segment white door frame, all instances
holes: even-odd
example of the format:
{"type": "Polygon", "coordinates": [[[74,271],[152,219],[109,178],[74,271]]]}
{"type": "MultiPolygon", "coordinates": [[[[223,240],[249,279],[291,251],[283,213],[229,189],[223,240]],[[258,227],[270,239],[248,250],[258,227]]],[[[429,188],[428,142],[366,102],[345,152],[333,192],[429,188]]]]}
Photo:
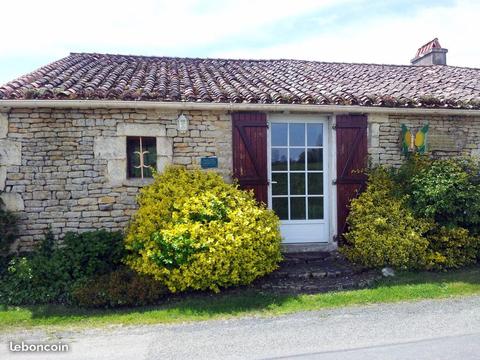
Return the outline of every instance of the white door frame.
{"type": "MultiPolygon", "coordinates": [[[[271,208],[272,204],[271,169],[271,122],[290,123],[323,123],[323,155],[324,167],[323,186],[324,192],[323,196],[324,202],[324,219],[320,220],[283,220],[281,225],[322,224],[326,227],[324,239],[319,239],[318,243],[326,244],[331,242],[333,237],[332,232],[336,230],[332,227],[336,218],[333,213],[335,206],[331,207],[332,199],[336,197],[332,191],[332,179],[330,174],[332,173],[332,157],[332,129],[331,122],[332,117],[324,114],[268,114],[267,119],[268,123],[267,146],[268,178],[269,182],[268,189],[268,207],[271,208]]],[[[288,244],[302,244],[299,242],[285,242],[288,244]]],[[[307,243],[316,243],[316,241],[307,243]]]]}

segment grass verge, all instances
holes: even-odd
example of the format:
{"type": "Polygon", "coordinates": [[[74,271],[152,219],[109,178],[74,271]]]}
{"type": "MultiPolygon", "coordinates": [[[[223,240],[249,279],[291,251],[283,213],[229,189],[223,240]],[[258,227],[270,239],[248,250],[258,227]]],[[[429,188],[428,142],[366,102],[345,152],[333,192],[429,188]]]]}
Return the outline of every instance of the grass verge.
{"type": "Polygon", "coordinates": [[[242,316],[272,316],[297,312],[366,304],[421,300],[480,294],[480,268],[476,267],[447,273],[433,273],[429,272],[413,273],[401,273],[397,277],[382,280],[373,287],[368,289],[326,293],[311,295],[286,296],[255,292],[247,290],[230,294],[204,295],[193,296],[168,302],[160,306],[130,309],[108,310],[89,310],[62,306],[0,307],[0,331],[8,331],[36,327],[62,328],[67,327],[100,327],[110,325],[134,325],[206,320],[242,316]]]}

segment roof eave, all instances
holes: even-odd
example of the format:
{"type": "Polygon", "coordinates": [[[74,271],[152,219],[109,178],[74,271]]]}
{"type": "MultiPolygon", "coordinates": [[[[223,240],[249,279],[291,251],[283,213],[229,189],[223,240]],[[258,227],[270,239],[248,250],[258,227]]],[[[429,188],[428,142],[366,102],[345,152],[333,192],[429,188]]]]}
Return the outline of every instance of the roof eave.
{"type": "Polygon", "coordinates": [[[408,108],[373,106],[347,105],[320,105],[298,104],[273,104],[251,103],[217,103],[195,102],[166,102],[144,101],[102,100],[0,100],[0,111],[5,111],[14,108],[59,108],[82,109],[96,109],[100,108],[115,109],[169,110],[184,111],[192,110],[215,111],[241,111],[288,112],[323,113],[359,113],[408,114],[453,115],[474,116],[480,116],[480,109],[429,108],[420,107],[408,108]]]}

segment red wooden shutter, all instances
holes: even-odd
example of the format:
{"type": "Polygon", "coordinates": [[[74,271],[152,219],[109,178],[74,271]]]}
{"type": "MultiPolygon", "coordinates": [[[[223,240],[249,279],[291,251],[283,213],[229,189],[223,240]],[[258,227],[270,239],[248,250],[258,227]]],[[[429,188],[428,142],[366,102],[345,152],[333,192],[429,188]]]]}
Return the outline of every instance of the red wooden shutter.
{"type": "Polygon", "coordinates": [[[267,152],[267,125],[266,114],[262,113],[247,112],[232,113],[233,143],[233,169],[234,177],[238,180],[239,184],[242,189],[253,189],[257,199],[257,201],[267,203],[268,185],[267,152]]]}
{"type": "Polygon", "coordinates": [[[342,241],[342,235],[347,229],[346,221],[349,211],[349,207],[351,200],[357,196],[360,191],[362,191],[366,183],[366,176],[362,170],[366,168],[368,156],[367,135],[367,115],[340,115],[336,117],[337,169],[337,213],[339,241],[342,241]]]}

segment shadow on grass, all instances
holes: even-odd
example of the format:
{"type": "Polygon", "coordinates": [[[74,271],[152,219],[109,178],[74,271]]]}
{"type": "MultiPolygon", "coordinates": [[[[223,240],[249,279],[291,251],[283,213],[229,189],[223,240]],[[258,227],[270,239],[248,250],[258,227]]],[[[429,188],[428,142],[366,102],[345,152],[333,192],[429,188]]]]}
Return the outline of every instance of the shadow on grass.
{"type": "Polygon", "coordinates": [[[266,310],[273,307],[279,306],[285,301],[294,297],[290,295],[284,295],[265,293],[250,289],[235,289],[235,292],[228,291],[218,294],[199,292],[193,292],[181,296],[175,295],[168,298],[158,305],[130,308],[102,309],[90,309],[86,308],[70,307],[62,305],[42,305],[22,307],[31,311],[32,315],[32,319],[45,319],[53,317],[65,317],[70,318],[74,317],[83,318],[93,317],[97,318],[123,315],[148,313],[161,310],[170,310],[172,316],[179,316],[206,317],[206,318],[224,315],[231,315],[266,310]]]}
{"type": "MultiPolygon", "coordinates": [[[[287,295],[264,292],[247,287],[227,290],[219,294],[204,292],[193,292],[186,294],[172,296],[159,305],[153,306],[133,308],[101,309],[87,309],[57,305],[48,305],[24,307],[19,308],[27,311],[24,320],[25,325],[45,325],[78,324],[82,322],[99,324],[116,323],[151,323],[210,319],[214,318],[263,313],[278,310],[279,312],[298,311],[355,304],[421,299],[440,297],[441,288],[450,288],[446,296],[476,293],[480,293],[480,266],[449,272],[403,272],[392,278],[382,279],[366,290],[317,294],[311,296],[305,295],[287,295]],[[457,292],[454,287],[459,287],[457,292]]],[[[15,326],[13,318],[9,324],[15,326]]]]}

